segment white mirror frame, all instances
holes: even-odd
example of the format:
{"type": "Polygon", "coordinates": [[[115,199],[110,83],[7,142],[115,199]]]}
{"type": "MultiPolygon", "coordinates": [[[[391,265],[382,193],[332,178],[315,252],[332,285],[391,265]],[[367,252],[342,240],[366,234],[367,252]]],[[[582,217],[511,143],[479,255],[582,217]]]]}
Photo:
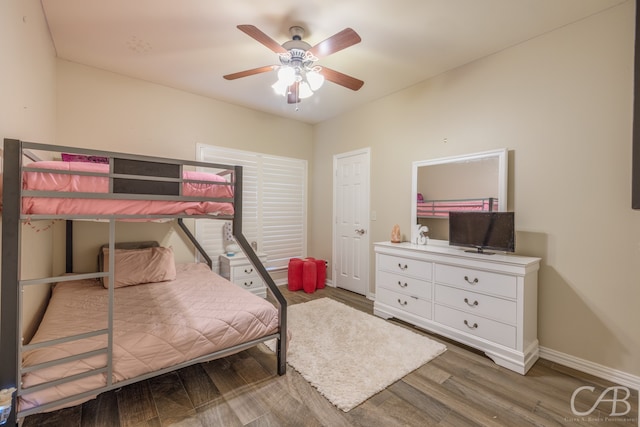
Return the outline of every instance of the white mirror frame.
{"type": "MultiPolygon", "coordinates": [[[[508,167],[508,148],[495,150],[465,155],[448,157],[430,160],[416,161],[412,162],[412,180],[411,203],[411,222],[412,226],[411,233],[411,242],[416,242],[418,237],[416,228],[417,220],[417,187],[418,169],[424,166],[463,162],[497,157],[498,161],[498,211],[507,211],[507,205],[508,167]]],[[[434,241],[438,243],[449,243],[445,241],[434,241]]]]}

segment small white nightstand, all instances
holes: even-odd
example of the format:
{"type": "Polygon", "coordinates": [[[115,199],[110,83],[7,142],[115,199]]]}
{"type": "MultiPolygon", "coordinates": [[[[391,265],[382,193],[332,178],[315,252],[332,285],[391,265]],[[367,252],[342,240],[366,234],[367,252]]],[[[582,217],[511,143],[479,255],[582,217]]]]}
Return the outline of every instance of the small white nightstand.
{"type": "MultiPolygon", "coordinates": [[[[265,284],[257,271],[246,256],[242,253],[238,253],[233,256],[228,256],[225,254],[219,256],[220,267],[220,275],[235,284],[261,297],[266,298],[267,293],[265,284]]],[[[259,253],[258,256],[263,263],[267,261],[267,254],[259,253]]]]}

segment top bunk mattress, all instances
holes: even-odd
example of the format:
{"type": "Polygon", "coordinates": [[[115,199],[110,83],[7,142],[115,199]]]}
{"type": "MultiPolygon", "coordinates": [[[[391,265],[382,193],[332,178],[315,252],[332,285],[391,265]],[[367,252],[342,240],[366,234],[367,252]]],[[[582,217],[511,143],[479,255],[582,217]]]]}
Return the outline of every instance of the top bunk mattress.
{"type": "MultiPolygon", "coordinates": [[[[115,289],[112,379],[114,383],[173,366],[221,350],[278,332],[278,310],[269,302],[235,285],[214,273],[205,264],[177,264],[176,269],[176,280],[138,285],[115,289]]],[[[101,329],[107,327],[108,290],[104,288],[98,279],[86,279],[60,283],[54,286],[52,296],[42,321],[30,344],[38,343],[101,329]]],[[[75,394],[100,388],[106,385],[106,375],[102,373],[31,393],[27,389],[19,400],[19,409],[24,410],[75,394]]],[[[27,367],[52,360],[105,347],[107,343],[106,334],[76,341],[26,351],[23,356],[23,366],[27,367]]],[[[102,354],[26,373],[22,379],[24,388],[106,366],[106,356],[102,354]]],[[[86,398],[71,404],[80,403],[86,398]]]]}
{"type": "MultiPolygon", "coordinates": [[[[112,193],[111,198],[78,198],[45,196],[26,196],[22,198],[22,213],[28,215],[32,214],[55,215],[229,215],[235,214],[233,204],[227,200],[233,199],[233,184],[218,174],[185,170],[182,175],[183,180],[201,181],[199,182],[182,181],[181,186],[181,197],[200,198],[204,200],[180,200],[180,196],[172,200],[136,200],[121,198],[112,193]]],[[[22,190],[80,193],[109,193],[110,181],[109,176],[109,165],[100,163],[55,161],[43,161],[27,164],[29,168],[47,169],[47,171],[24,171],[22,190]],[[84,173],[98,173],[106,176],[59,173],[50,170],[73,171],[84,173]]],[[[148,185],[154,186],[153,182],[147,181],[148,185]]]]}

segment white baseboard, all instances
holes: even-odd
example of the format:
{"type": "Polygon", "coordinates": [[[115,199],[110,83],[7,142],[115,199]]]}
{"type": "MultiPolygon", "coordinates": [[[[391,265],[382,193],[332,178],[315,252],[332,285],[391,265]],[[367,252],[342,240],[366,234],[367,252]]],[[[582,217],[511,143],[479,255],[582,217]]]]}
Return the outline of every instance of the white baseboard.
{"type": "Polygon", "coordinates": [[[545,347],[539,347],[539,354],[540,357],[553,362],[596,376],[633,389],[640,390],[640,377],[602,365],[545,347]]]}
{"type": "MultiPolygon", "coordinates": [[[[583,359],[545,347],[539,346],[539,357],[586,373],[615,383],[621,385],[635,389],[640,391],[640,377],[583,359]]],[[[370,294],[366,297],[375,301],[375,294],[370,294]]]]}

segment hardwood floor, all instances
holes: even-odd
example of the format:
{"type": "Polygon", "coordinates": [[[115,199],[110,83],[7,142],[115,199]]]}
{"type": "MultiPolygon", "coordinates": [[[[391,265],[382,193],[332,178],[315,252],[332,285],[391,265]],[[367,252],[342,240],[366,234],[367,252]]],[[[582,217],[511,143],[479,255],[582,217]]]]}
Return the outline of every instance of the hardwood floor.
{"type": "MultiPolygon", "coordinates": [[[[619,401],[615,402],[611,391],[590,415],[577,416],[572,413],[571,396],[578,387],[591,386],[596,390],[577,393],[575,411],[588,412],[606,388],[615,385],[607,381],[540,359],[525,377],[498,366],[481,353],[391,319],[398,325],[412,329],[447,344],[447,351],[347,413],[336,408],[289,366],[285,376],[276,375],[275,356],[262,345],[229,357],[197,365],[105,393],[82,405],[50,413],[28,416],[23,423],[24,427],[57,426],[183,427],[200,426],[423,426],[433,425],[446,426],[606,426],[611,425],[638,426],[638,392],[631,390],[632,395],[627,400],[622,389],[618,394],[619,401]],[[619,414],[630,408],[630,413],[611,417],[615,404],[619,414]]],[[[282,290],[290,304],[302,303],[316,298],[329,297],[371,314],[373,303],[361,296],[339,289],[328,287],[311,294],[282,290]]]]}

